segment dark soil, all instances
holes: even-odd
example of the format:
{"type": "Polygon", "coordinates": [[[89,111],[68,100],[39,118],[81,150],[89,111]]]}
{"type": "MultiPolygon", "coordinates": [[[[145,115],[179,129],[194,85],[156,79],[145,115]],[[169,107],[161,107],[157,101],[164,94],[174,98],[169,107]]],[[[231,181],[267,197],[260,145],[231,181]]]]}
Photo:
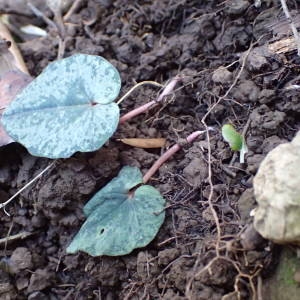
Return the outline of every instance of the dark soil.
{"type": "MultiPolygon", "coordinates": [[[[101,149],[92,153],[78,153],[69,159],[61,161],[36,183],[26,190],[11,204],[6,207],[9,216],[1,209],[0,214],[0,236],[4,238],[27,232],[23,237],[7,242],[1,241],[0,299],[108,299],[256,299],[258,279],[264,281],[276,263],[277,249],[254,232],[250,212],[255,206],[252,185],[252,179],[265,155],[278,144],[291,140],[300,128],[300,105],[298,89],[289,88],[290,84],[297,84],[300,62],[295,50],[279,52],[268,50],[268,44],[290,35],[290,29],[277,3],[262,1],[261,7],[254,7],[254,1],[241,0],[223,1],[165,1],[85,0],[66,23],[65,57],[75,53],[85,53],[103,56],[116,66],[122,77],[122,95],[137,82],[151,80],[164,83],[179,73],[185,75],[183,81],[163,105],[121,126],[113,138],[101,149]],[[116,140],[121,137],[166,137],[170,146],[194,131],[205,129],[201,119],[207,114],[204,122],[217,130],[210,134],[209,146],[205,136],[186,146],[161,168],[150,183],[163,194],[167,202],[166,219],[156,238],[145,249],[138,249],[124,257],[91,257],[83,253],[66,255],[65,250],[84,220],[81,208],[95,192],[117,174],[123,165],[139,166],[144,173],[160,155],[160,150],[144,150],[123,145],[116,140]],[[244,129],[249,150],[245,164],[240,164],[220,134],[222,124],[231,122],[241,133],[244,129]],[[218,227],[208,201],[213,204],[219,221],[218,227]],[[210,194],[209,167],[212,171],[213,190],[210,194]],[[218,228],[222,239],[217,239],[218,228]]],[[[30,156],[20,145],[12,144],[1,149],[0,164],[0,202],[4,202],[49,164],[49,160],[30,156]]],[[[10,19],[12,25],[35,24],[49,32],[48,37],[29,39],[19,36],[20,48],[31,74],[36,77],[57,55],[58,39],[56,30],[35,16],[19,17],[22,8],[1,0],[0,9],[14,11],[10,19]]],[[[136,91],[121,104],[122,113],[156,98],[158,90],[145,85],[136,91]]],[[[51,12],[42,5],[41,10],[52,19],[51,12]]],[[[300,9],[294,5],[291,0],[290,9],[300,9]]]]}

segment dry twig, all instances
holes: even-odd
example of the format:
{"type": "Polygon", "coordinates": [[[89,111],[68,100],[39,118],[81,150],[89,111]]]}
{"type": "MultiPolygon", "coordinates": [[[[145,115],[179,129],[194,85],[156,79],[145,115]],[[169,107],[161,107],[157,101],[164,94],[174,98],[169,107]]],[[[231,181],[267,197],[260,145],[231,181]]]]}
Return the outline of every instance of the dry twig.
{"type": "MultiPolygon", "coordinates": [[[[29,182],[22,188],[16,193],[5,202],[0,204],[0,209],[5,207],[7,205],[13,200],[21,193],[37,180],[39,178],[52,167],[53,167],[56,162],[57,161],[54,161],[51,163],[42,171],[29,182]]],[[[8,212],[7,214],[9,215],[8,212]]]]}
{"type": "Polygon", "coordinates": [[[293,22],[292,18],[289,11],[285,0],[279,0],[281,1],[281,5],[286,17],[288,20],[292,31],[294,36],[298,51],[298,56],[300,56],[300,40],[298,32],[296,27],[294,23],[293,22]]]}
{"type": "Polygon", "coordinates": [[[0,245],[3,244],[7,244],[9,242],[16,241],[14,240],[24,239],[36,233],[32,232],[25,232],[27,231],[23,232],[10,236],[3,238],[0,239],[0,245]]]}
{"type": "Polygon", "coordinates": [[[48,26],[52,27],[57,31],[58,35],[58,39],[59,45],[58,50],[57,59],[61,59],[63,57],[65,50],[65,30],[60,8],[54,10],[55,18],[57,23],[54,22],[50,19],[41,11],[31,3],[29,2],[28,1],[27,5],[36,16],[44,20],[44,22],[49,25],[48,26]]]}
{"type": "Polygon", "coordinates": [[[11,45],[9,48],[10,53],[11,52],[15,59],[15,63],[17,68],[23,72],[27,74],[29,74],[29,72],[17,45],[12,37],[10,32],[7,28],[5,24],[0,20],[0,37],[1,37],[12,44],[11,45]]]}
{"type": "Polygon", "coordinates": [[[117,101],[117,104],[119,104],[124,100],[137,88],[144,85],[151,85],[159,87],[163,87],[163,85],[159,83],[152,81],[142,81],[144,82],[140,82],[135,85],[127,92],[117,101]]]}
{"type": "Polygon", "coordinates": [[[83,0],[75,0],[72,5],[68,11],[63,17],[64,22],[65,21],[69,21],[68,20],[71,16],[71,15],[75,13],[79,7],[82,1],[83,0]]]}

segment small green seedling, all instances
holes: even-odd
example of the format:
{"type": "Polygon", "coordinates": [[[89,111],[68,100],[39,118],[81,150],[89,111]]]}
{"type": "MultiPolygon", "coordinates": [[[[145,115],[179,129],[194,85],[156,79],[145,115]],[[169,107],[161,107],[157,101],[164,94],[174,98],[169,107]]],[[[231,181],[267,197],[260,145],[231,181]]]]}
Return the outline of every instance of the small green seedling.
{"type": "Polygon", "coordinates": [[[246,143],[244,137],[236,131],[234,127],[230,124],[226,124],[222,126],[222,135],[225,141],[229,143],[230,147],[233,151],[239,151],[240,153],[240,163],[244,163],[244,157],[245,155],[248,151],[246,143]]]}

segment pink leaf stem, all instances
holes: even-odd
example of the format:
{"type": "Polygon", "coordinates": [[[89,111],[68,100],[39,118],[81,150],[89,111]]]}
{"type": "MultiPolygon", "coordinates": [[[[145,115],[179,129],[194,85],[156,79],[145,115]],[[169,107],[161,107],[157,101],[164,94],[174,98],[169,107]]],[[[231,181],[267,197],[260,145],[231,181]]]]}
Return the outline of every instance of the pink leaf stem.
{"type": "Polygon", "coordinates": [[[176,85],[181,79],[181,77],[180,76],[176,76],[167,84],[163,91],[157,98],[157,99],[143,105],[127,113],[119,119],[119,124],[122,124],[134,117],[140,114],[145,112],[149,109],[155,106],[164,99],[165,96],[171,94],[174,89],[176,85]]]}
{"type": "MultiPolygon", "coordinates": [[[[149,180],[154,174],[162,165],[164,163],[171,157],[179,150],[181,149],[181,146],[179,144],[175,144],[160,157],[152,166],[143,177],[143,182],[146,183],[149,181],[149,180]]],[[[186,138],[186,141],[189,143],[193,142],[194,140],[202,134],[206,132],[207,131],[195,131],[186,138]]]]}

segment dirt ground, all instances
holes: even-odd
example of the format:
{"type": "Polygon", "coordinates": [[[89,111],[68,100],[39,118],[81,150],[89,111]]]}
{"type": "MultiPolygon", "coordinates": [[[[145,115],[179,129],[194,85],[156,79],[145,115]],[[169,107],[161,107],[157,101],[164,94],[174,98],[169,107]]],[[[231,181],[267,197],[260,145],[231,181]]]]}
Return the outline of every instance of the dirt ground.
{"type": "MultiPolygon", "coordinates": [[[[213,300],[226,299],[258,299],[261,293],[261,285],[276,265],[279,248],[264,240],[253,231],[250,213],[255,206],[252,185],[253,177],[266,154],[278,144],[291,140],[300,128],[300,104],[297,86],[299,79],[300,59],[292,44],[286,49],[278,49],[275,42],[290,36],[290,27],[276,1],[262,1],[261,6],[247,0],[217,1],[182,0],[138,1],[84,0],[66,22],[64,58],[78,52],[103,56],[116,66],[122,77],[121,96],[137,82],[148,80],[164,83],[179,74],[185,75],[183,81],[163,104],[121,126],[104,148],[92,153],[77,153],[72,158],[61,161],[36,183],[22,193],[18,199],[5,208],[9,216],[1,209],[0,214],[0,256],[0,299],[28,299],[33,300],[78,299],[173,299],[213,300]],[[216,130],[209,133],[209,142],[205,135],[191,145],[187,145],[160,169],[151,182],[167,200],[166,219],[157,236],[148,246],[123,257],[91,257],[86,254],[66,255],[65,250],[84,220],[82,207],[100,187],[104,186],[125,165],[139,166],[144,174],[159,156],[162,150],[145,150],[124,145],[117,141],[121,137],[167,137],[167,147],[179,141],[195,130],[203,130],[205,124],[216,130]],[[240,164],[219,132],[223,123],[232,123],[240,132],[244,132],[249,150],[244,164],[240,164]],[[14,240],[4,242],[4,238],[24,233],[14,240]]],[[[49,35],[41,38],[29,38],[14,31],[22,54],[32,76],[37,76],[49,63],[57,58],[58,40],[57,30],[44,21],[11,1],[0,1],[0,11],[10,11],[11,29],[27,24],[34,24],[46,30],[49,35]]],[[[4,202],[49,164],[50,160],[31,156],[22,146],[14,143],[0,149],[0,202],[4,202]]],[[[154,99],[159,91],[156,87],[144,86],[136,91],[120,105],[122,113],[154,99]]],[[[37,7],[52,20],[51,11],[43,5],[37,7]]],[[[288,5],[291,11],[299,9],[292,0],[288,5]]]]}

